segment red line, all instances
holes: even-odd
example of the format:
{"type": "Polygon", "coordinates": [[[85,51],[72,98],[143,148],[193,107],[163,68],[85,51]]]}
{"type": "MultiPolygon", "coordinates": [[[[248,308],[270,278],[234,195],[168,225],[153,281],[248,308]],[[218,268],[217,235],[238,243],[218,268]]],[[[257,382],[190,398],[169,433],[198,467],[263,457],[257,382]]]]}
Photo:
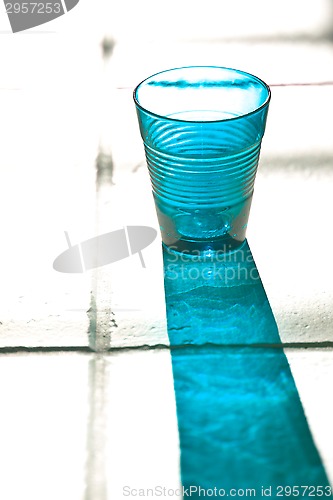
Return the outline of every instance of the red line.
{"type": "Polygon", "coordinates": [[[297,83],[283,83],[269,84],[270,87],[275,87],[294,86],[326,86],[333,85],[333,81],[325,81],[323,82],[317,82],[297,83]]]}

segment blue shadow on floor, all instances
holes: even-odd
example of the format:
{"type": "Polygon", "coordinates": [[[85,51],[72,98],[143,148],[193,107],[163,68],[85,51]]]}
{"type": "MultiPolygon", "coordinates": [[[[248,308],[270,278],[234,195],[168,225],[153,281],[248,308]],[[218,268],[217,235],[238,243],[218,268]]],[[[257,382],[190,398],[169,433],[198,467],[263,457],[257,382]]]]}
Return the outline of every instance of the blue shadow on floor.
{"type": "Polygon", "coordinates": [[[192,498],[211,496],[266,496],[272,497],[297,496],[297,486],[301,498],[312,498],[323,486],[323,497],[329,489],[329,483],[321,460],[313,440],[287,360],[282,348],[276,323],[247,242],[240,250],[223,258],[195,258],[163,249],[165,290],[168,331],[170,341],[180,442],[182,485],[192,498]]]}

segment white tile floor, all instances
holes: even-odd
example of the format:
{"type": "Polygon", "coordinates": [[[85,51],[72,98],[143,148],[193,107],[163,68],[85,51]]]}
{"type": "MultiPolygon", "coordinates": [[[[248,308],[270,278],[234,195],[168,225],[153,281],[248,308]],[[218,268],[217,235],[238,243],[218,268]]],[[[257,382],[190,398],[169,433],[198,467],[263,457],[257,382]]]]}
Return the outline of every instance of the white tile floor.
{"type": "MultiPolygon", "coordinates": [[[[326,0],[315,2],[272,2],[269,11],[261,0],[228,2],[171,2],[162,14],[152,2],[93,3],[83,0],[70,14],[34,31],[12,35],[4,12],[0,11],[0,138],[0,208],[1,218],[0,307],[1,455],[0,497],[9,500],[23,497],[97,500],[116,497],[114,491],[129,477],[134,485],[138,472],[148,481],[153,476],[171,484],[178,484],[178,446],[169,351],[119,353],[104,358],[87,352],[10,354],[11,347],[87,347],[92,275],[63,275],[52,270],[53,259],[67,247],[63,231],[68,231],[73,244],[91,237],[96,232],[95,163],[100,137],[105,148],[111,148],[115,169],[115,185],[101,193],[98,203],[99,230],[111,230],[130,224],[157,226],[147,174],[143,166],[132,172],[144,159],[131,94],[132,87],[148,74],[176,65],[211,64],[238,67],[256,74],[271,84],[328,84],[320,85],[272,87],[272,99],[248,233],[249,241],[284,342],[312,346],[285,350],[314,436],[332,482],[333,478],[332,413],[328,395],[332,379],[332,309],[333,297],[330,226],[333,152],[331,128],[333,85],[332,5],[326,0]],[[113,59],[103,68],[99,43],[105,33],[117,38],[113,59]],[[151,460],[152,455],[164,456],[167,477],[160,477],[151,460]],[[159,384],[165,384],[167,397],[155,405],[159,384]],[[157,423],[163,421],[165,435],[161,437],[157,423]]],[[[137,256],[115,264],[103,276],[112,282],[111,298],[119,327],[112,331],[112,347],[168,344],[165,322],[160,242],[156,240],[144,253],[147,269],[141,269],[137,256]]],[[[104,289],[102,303],[109,303],[104,289]]]]}

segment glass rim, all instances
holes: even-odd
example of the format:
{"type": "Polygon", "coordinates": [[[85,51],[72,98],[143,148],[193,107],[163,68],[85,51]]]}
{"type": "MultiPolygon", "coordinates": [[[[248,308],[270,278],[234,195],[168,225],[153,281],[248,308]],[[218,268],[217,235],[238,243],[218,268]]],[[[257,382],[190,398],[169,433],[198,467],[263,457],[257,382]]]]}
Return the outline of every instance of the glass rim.
{"type": "Polygon", "coordinates": [[[269,85],[265,83],[262,79],[248,72],[234,68],[210,65],[207,66],[203,65],[193,65],[191,66],[184,66],[167,69],[153,74],[142,80],[133,90],[133,99],[137,107],[141,110],[155,117],[173,122],[192,123],[199,123],[203,124],[208,123],[220,123],[238,120],[256,113],[268,106],[271,99],[271,91],[269,85]],[[267,92],[267,96],[264,102],[253,110],[249,112],[234,117],[212,120],[188,120],[170,117],[153,112],[141,105],[138,99],[137,92],[142,85],[150,79],[161,74],[179,70],[192,69],[220,69],[238,73],[247,76],[261,84],[263,88],[265,88],[267,92]]]}

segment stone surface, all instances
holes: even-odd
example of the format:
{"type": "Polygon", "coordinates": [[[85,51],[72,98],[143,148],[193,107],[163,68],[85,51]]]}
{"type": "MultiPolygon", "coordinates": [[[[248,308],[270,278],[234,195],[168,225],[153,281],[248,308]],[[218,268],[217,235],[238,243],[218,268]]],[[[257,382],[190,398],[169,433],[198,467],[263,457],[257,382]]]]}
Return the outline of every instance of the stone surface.
{"type": "MultiPolygon", "coordinates": [[[[332,342],[333,279],[331,262],[332,158],[331,122],[333,85],[332,6],[328,0],[301,2],[274,1],[268,10],[263,0],[228,2],[169,2],[160,23],[160,10],[149,0],[134,4],[97,1],[93,7],[83,0],[69,14],[38,29],[13,36],[4,10],[0,14],[1,79],[0,88],[0,201],[1,225],[0,300],[1,447],[0,458],[1,470],[0,497],[8,500],[26,497],[38,499],[117,499],[124,484],[147,487],[158,480],[177,488],[179,481],[179,446],[169,338],[167,334],[161,245],[158,239],[142,253],[147,267],[142,269],[138,254],[100,270],[97,288],[92,272],[79,275],[59,274],[51,267],[55,258],[68,247],[65,230],[73,246],[99,233],[143,223],[158,229],[132,98],[132,88],[143,78],[164,68],[195,64],[212,64],[242,68],[259,76],[272,86],[272,99],[248,231],[249,243],[284,344],[293,346],[286,353],[312,435],[331,483],[333,479],[331,408],[332,350],[323,347],[332,342]],[[106,35],[117,40],[112,59],[102,61],[101,42],[106,35]],[[107,354],[88,354],[88,345],[97,350],[110,347],[117,351],[107,354]],[[40,353],[11,353],[19,348],[38,348],[40,353]],[[93,317],[92,298],[97,300],[97,315],[93,317]],[[79,354],[62,351],[67,347],[83,351],[79,354]],[[106,335],[96,336],[93,323],[106,335]],[[60,349],[59,353],[47,353],[50,348],[60,349]]],[[[276,413],[286,429],[293,419],[285,409],[282,373],[278,373],[271,397],[280,396],[276,413]]],[[[202,302],[201,328],[208,315],[202,302]]],[[[202,287],[192,294],[201,299],[202,287]]],[[[214,431],[214,421],[206,427],[214,431]]],[[[247,366],[239,370],[244,376],[247,366]]]]}

